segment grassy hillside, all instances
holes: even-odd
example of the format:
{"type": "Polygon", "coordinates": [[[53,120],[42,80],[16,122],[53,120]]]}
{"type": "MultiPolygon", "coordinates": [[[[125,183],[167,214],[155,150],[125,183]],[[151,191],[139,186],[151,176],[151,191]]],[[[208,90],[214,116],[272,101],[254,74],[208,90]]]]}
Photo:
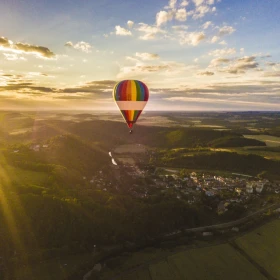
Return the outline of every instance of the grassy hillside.
{"type": "Polygon", "coordinates": [[[154,164],[161,166],[178,167],[190,169],[218,170],[231,171],[245,174],[249,174],[255,176],[262,172],[266,174],[267,178],[275,179],[279,178],[280,161],[270,160],[257,155],[249,154],[240,154],[233,152],[208,152],[189,154],[184,154],[179,149],[178,153],[172,152],[166,151],[162,151],[158,153],[157,157],[154,158],[154,164]]]}

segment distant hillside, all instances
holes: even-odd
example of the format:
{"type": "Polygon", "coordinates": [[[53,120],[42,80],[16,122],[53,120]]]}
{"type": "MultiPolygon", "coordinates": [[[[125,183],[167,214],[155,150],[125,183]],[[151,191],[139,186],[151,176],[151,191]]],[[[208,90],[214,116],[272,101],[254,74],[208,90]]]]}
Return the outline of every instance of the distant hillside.
{"type": "Polygon", "coordinates": [[[66,134],[68,135],[57,136],[50,139],[48,148],[45,154],[46,156],[45,160],[50,163],[61,165],[66,167],[83,173],[84,174],[91,174],[96,171],[103,168],[105,165],[109,165],[111,162],[107,151],[102,149],[99,145],[94,143],[72,135],[66,134]]]}
{"type": "Polygon", "coordinates": [[[227,171],[253,175],[255,176],[261,173],[265,174],[265,178],[275,179],[279,179],[280,161],[269,160],[257,155],[243,155],[232,152],[210,152],[205,154],[190,156],[181,155],[169,157],[168,158],[164,152],[153,162],[157,165],[162,166],[178,167],[192,169],[219,170],[223,170],[227,171]]]}
{"type": "Polygon", "coordinates": [[[110,147],[122,144],[133,143],[137,143],[147,145],[153,147],[171,148],[176,147],[187,147],[208,146],[209,142],[226,137],[243,137],[241,135],[227,131],[218,131],[210,129],[196,128],[186,128],[180,127],[176,128],[143,126],[135,126],[133,134],[129,134],[128,129],[124,123],[107,121],[88,121],[74,124],[69,128],[72,133],[86,139],[98,142],[105,147],[111,148],[110,147]]]}
{"type": "Polygon", "coordinates": [[[212,147],[218,148],[227,147],[236,147],[255,146],[265,146],[267,145],[263,142],[258,140],[241,137],[236,137],[226,136],[228,137],[219,138],[209,142],[209,145],[212,147]]]}
{"type": "Polygon", "coordinates": [[[209,128],[181,127],[173,128],[175,127],[145,126],[136,124],[133,132],[130,136],[129,130],[124,122],[97,120],[91,120],[78,122],[71,120],[38,120],[32,124],[32,130],[24,134],[16,135],[10,135],[8,140],[11,142],[26,142],[31,141],[34,143],[48,140],[53,137],[67,134],[83,139],[88,142],[97,144],[105,150],[109,151],[119,145],[124,144],[130,144],[137,143],[146,145],[151,147],[168,148],[184,147],[188,148],[203,147],[232,147],[255,146],[260,146],[264,145],[263,143],[252,139],[246,139],[239,133],[228,131],[220,131],[209,128]]]}

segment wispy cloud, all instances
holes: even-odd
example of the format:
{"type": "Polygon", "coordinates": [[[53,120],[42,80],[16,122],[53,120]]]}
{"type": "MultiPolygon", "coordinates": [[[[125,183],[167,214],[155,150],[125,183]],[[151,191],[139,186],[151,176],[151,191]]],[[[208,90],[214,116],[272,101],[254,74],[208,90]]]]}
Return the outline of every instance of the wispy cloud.
{"type": "Polygon", "coordinates": [[[89,43],[82,41],[78,42],[75,44],[70,41],[69,41],[65,43],[65,46],[71,48],[75,48],[73,49],[79,50],[86,53],[90,53],[92,48],[92,47],[89,43]]]}
{"type": "Polygon", "coordinates": [[[218,58],[212,59],[210,63],[210,67],[215,67],[222,64],[229,63],[230,61],[230,59],[219,57],[221,58],[218,58]]]}
{"type": "Polygon", "coordinates": [[[159,59],[159,55],[158,54],[150,53],[142,53],[136,52],[135,56],[142,59],[143,60],[152,60],[159,59]]]}
{"type": "Polygon", "coordinates": [[[180,4],[181,7],[185,7],[189,5],[189,2],[187,0],[183,0],[180,4]]]}
{"type": "Polygon", "coordinates": [[[266,77],[280,77],[280,71],[276,71],[272,72],[265,72],[263,76],[266,77]]]}
{"type": "Polygon", "coordinates": [[[236,52],[235,48],[225,48],[223,49],[217,49],[209,52],[208,54],[211,56],[222,56],[235,54],[236,52]]]}
{"type": "Polygon", "coordinates": [[[207,29],[212,25],[214,24],[210,21],[206,21],[208,22],[205,22],[202,26],[203,29],[207,29]]]}
{"type": "Polygon", "coordinates": [[[256,60],[256,57],[254,56],[245,56],[234,61],[229,67],[225,69],[225,71],[231,74],[236,74],[245,73],[245,71],[250,69],[254,69],[258,68],[259,64],[256,60]]]}
{"type": "Polygon", "coordinates": [[[14,43],[10,40],[4,37],[0,37],[0,51],[11,52],[21,54],[32,54],[39,58],[45,58],[49,59],[55,57],[55,54],[46,47],[34,45],[18,42],[19,43],[14,43]]]}
{"type": "Polygon", "coordinates": [[[206,76],[210,76],[214,75],[214,72],[208,71],[203,71],[205,72],[201,72],[197,73],[197,75],[206,76]]]}
{"type": "Polygon", "coordinates": [[[156,26],[149,25],[144,23],[139,23],[137,30],[145,34],[141,36],[140,35],[140,39],[145,40],[151,40],[155,39],[158,34],[163,34],[167,32],[165,31],[160,28],[156,26]]]}
{"type": "Polygon", "coordinates": [[[235,29],[231,26],[226,26],[219,28],[218,36],[221,37],[227,35],[229,35],[236,31],[236,29],[235,29]]]}
{"type": "Polygon", "coordinates": [[[204,32],[189,32],[191,33],[187,33],[181,34],[180,43],[181,45],[186,44],[196,46],[202,41],[205,40],[206,36],[205,36],[204,32]]]}

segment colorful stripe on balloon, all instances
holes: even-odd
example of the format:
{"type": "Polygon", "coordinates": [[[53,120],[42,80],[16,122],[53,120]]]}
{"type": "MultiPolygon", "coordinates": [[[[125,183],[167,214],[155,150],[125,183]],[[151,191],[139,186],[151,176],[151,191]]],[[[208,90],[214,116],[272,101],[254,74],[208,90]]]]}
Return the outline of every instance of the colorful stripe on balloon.
{"type": "Polygon", "coordinates": [[[149,92],[147,86],[143,83],[141,81],[135,80],[124,80],[116,85],[113,92],[114,99],[117,101],[148,101],[149,96],[149,92]]]}

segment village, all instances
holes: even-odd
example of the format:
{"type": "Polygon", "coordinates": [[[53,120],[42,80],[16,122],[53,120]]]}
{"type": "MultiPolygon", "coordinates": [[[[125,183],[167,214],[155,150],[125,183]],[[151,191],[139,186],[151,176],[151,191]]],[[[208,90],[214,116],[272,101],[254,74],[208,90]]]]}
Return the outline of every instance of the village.
{"type": "MultiPolygon", "coordinates": [[[[147,164],[150,152],[142,145],[138,144],[133,147],[133,151],[131,153],[131,145],[121,145],[108,154],[111,164],[111,169],[100,170],[91,176],[82,176],[83,193],[90,195],[96,190],[103,192],[118,193],[122,193],[138,199],[148,199],[157,196],[167,195],[186,202],[190,205],[200,204],[204,204],[211,210],[221,215],[228,211],[228,208],[233,205],[239,205],[245,208],[248,213],[265,206],[269,200],[278,200],[280,191],[280,183],[275,182],[243,174],[234,173],[228,172],[222,175],[207,171],[188,171],[181,169],[161,167],[157,167],[151,164],[147,164]]],[[[36,144],[29,147],[34,151],[38,152],[42,149],[47,149],[49,145],[42,145],[36,144]]],[[[14,153],[19,152],[15,149],[14,153]]]]}
{"type": "Polygon", "coordinates": [[[97,188],[102,191],[122,192],[135,198],[144,199],[166,195],[174,197],[179,200],[183,200],[191,205],[205,203],[205,201],[215,201],[217,208],[213,209],[213,202],[209,209],[214,211],[220,215],[226,212],[230,205],[241,205],[249,212],[253,211],[265,206],[269,200],[273,199],[278,200],[280,191],[280,184],[266,179],[261,179],[246,175],[230,173],[226,176],[217,175],[210,172],[181,172],[178,170],[163,168],[157,168],[151,165],[135,165],[121,164],[118,160],[114,160],[112,167],[112,172],[104,171],[100,170],[97,174],[90,179],[90,184],[89,188],[97,188]]]}

